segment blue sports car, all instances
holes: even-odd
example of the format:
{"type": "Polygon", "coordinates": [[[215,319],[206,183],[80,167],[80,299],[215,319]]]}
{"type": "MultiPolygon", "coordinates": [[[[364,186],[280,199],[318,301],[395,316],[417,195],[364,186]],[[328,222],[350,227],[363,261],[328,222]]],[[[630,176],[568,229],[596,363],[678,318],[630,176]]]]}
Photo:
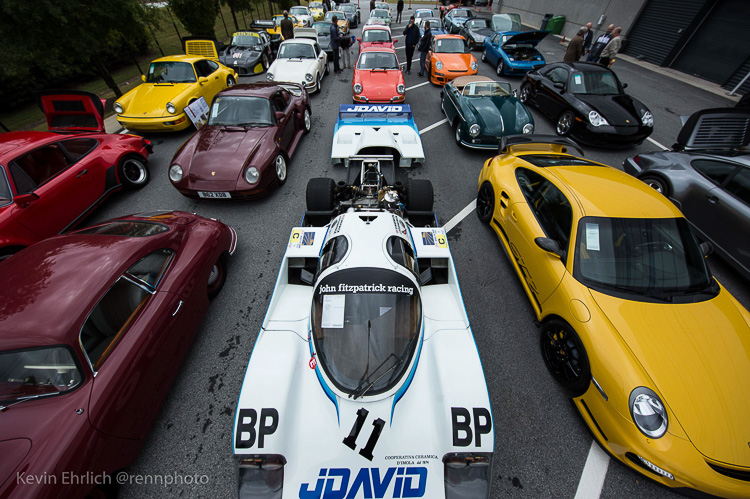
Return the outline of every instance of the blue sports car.
{"type": "Polygon", "coordinates": [[[532,31],[530,32],[497,32],[485,38],[483,51],[481,59],[486,62],[496,67],[498,75],[524,74],[546,64],[544,56],[536,48],[542,39],[548,35],[549,31],[532,31]]]}
{"type": "Polygon", "coordinates": [[[424,21],[429,21],[430,25],[430,29],[433,37],[439,35],[448,33],[442,26],[442,21],[438,18],[423,18],[419,24],[420,38],[424,35],[424,21]]]}

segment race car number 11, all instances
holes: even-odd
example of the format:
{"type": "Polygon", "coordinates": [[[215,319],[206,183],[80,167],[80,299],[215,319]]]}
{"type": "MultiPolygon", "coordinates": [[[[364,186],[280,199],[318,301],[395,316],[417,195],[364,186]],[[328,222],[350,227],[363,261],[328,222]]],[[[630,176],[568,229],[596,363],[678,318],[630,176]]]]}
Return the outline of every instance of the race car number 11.
{"type": "MultiPolygon", "coordinates": [[[[373,429],[364,447],[358,453],[370,461],[374,458],[372,452],[382,432],[385,423],[382,419],[378,418],[373,423],[373,429]]],[[[357,410],[357,417],[348,436],[342,442],[354,451],[356,448],[356,440],[366,420],[369,411],[364,408],[357,410]]]]}

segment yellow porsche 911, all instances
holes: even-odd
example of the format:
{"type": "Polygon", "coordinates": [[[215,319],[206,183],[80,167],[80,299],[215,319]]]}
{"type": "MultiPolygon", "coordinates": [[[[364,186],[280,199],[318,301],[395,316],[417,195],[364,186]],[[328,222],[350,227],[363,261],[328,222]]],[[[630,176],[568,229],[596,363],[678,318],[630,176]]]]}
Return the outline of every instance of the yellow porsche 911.
{"type": "Polygon", "coordinates": [[[622,171],[567,153],[580,148],[568,138],[522,135],[503,138],[499,155],[485,162],[478,181],[477,215],[495,231],[528,296],[540,324],[540,343],[543,360],[554,378],[568,390],[582,416],[602,447],[633,469],[666,486],[689,494],[696,491],[723,497],[750,497],[750,314],[712,276],[704,262],[709,246],[698,244],[686,219],[668,199],[622,171]]]}
{"type": "Polygon", "coordinates": [[[324,16],[324,10],[322,2],[315,1],[308,3],[308,7],[313,15],[315,21],[319,21],[323,20],[324,16]]]}
{"type": "Polygon", "coordinates": [[[120,125],[129,130],[146,132],[182,130],[193,124],[184,110],[190,103],[203,96],[209,107],[214,96],[220,91],[236,83],[237,75],[235,71],[215,61],[201,57],[185,55],[176,55],[156,59],[150,64],[147,75],[142,76],[143,83],[125,94],[114,103],[113,107],[120,125]]]}

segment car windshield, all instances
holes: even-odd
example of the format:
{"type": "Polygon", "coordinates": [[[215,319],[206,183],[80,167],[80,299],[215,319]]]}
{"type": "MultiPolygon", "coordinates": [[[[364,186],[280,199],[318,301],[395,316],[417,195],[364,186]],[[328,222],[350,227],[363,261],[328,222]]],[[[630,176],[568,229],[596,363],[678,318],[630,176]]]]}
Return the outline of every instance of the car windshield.
{"type": "Polygon", "coordinates": [[[277,58],[282,59],[300,58],[303,59],[315,59],[316,57],[314,49],[311,44],[299,43],[283,43],[280,47],[277,58]]]}
{"type": "Polygon", "coordinates": [[[246,126],[251,125],[264,126],[273,124],[271,112],[270,103],[267,99],[261,97],[241,96],[221,96],[214,99],[210,112],[208,124],[215,126],[246,126]]]}
{"type": "Polygon", "coordinates": [[[416,12],[416,18],[433,18],[434,16],[433,12],[430,10],[421,10],[416,12]]]}
{"type": "Polygon", "coordinates": [[[330,28],[331,30],[332,23],[328,22],[318,22],[313,24],[313,27],[317,32],[319,36],[323,35],[326,36],[330,36],[330,28]]]}
{"type": "Polygon", "coordinates": [[[624,92],[617,77],[610,71],[575,71],[570,76],[568,88],[569,92],[576,94],[607,95],[616,95],[623,94],[624,92]]]}
{"type": "Polygon", "coordinates": [[[309,6],[310,9],[316,8],[314,9],[321,9],[323,8],[323,4],[320,2],[310,2],[308,6],[309,6]]]}
{"type": "Polygon", "coordinates": [[[361,54],[357,65],[358,69],[400,69],[395,54],[388,52],[366,52],[361,54]]]}
{"type": "Polygon", "coordinates": [[[0,206],[11,202],[12,196],[5,172],[5,169],[0,165],[0,206]]]}
{"type": "Polygon", "coordinates": [[[504,82],[485,81],[481,82],[473,82],[466,84],[462,92],[463,96],[468,97],[509,96],[512,92],[510,84],[504,82]]]}
{"type": "Polygon", "coordinates": [[[459,54],[468,52],[468,48],[464,40],[459,38],[443,38],[437,40],[435,44],[435,52],[440,53],[457,53],[459,54]]]}
{"type": "Polygon", "coordinates": [[[197,81],[195,73],[192,64],[184,62],[164,61],[159,62],[153,62],[149,67],[148,73],[146,78],[146,82],[151,83],[193,83],[197,81]]]}
{"type": "Polygon", "coordinates": [[[616,290],[651,295],[657,298],[665,294],[705,292],[706,288],[712,285],[712,279],[706,266],[704,257],[685,218],[653,219],[584,217],[579,221],[576,241],[574,271],[576,278],[589,286],[603,291],[616,290]]]}
{"type": "Polygon", "coordinates": [[[364,31],[362,37],[362,42],[391,42],[391,35],[389,31],[384,29],[369,29],[364,31]]]}
{"type": "Polygon", "coordinates": [[[473,19],[466,22],[465,25],[467,29],[471,29],[475,30],[485,28],[491,28],[490,21],[486,19],[473,19]]]}
{"type": "Polygon", "coordinates": [[[289,12],[290,14],[295,15],[309,15],[309,12],[307,8],[303,6],[295,6],[297,7],[292,7],[289,12]]]}
{"type": "Polygon", "coordinates": [[[518,20],[510,15],[506,14],[497,14],[492,16],[492,27],[493,31],[505,32],[506,31],[520,31],[521,29],[520,16],[518,20]]]}
{"type": "Polygon", "coordinates": [[[472,11],[464,9],[454,9],[455,10],[451,11],[451,17],[456,17],[469,18],[474,17],[474,15],[472,11]]]}
{"type": "Polygon", "coordinates": [[[314,343],[320,364],[328,376],[339,389],[356,397],[367,394],[374,395],[389,390],[404,376],[415,350],[421,327],[421,303],[418,286],[404,275],[392,270],[369,268],[358,268],[334,272],[322,279],[314,292],[311,314],[314,343]]]}
{"type": "Polygon", "coordinates": [[[357,9],[356,5],[352,4],[343,4],[337,7],[343,12],[350,13],[355,13],[357,9]]]}
{"type": "Polygon", "coordinates": [[[253,47],[261,44],[260,36],[255,34],[245,34],[241,35],[237,34],[232,37],[231,45],[239,47],[253,47]]]}
{"type": "Polygon", "coordinates": [[[389,17],[389,13],[387,10],[383,9],[374,9],[371,13],[371,17],[383,18],[387,18],[389,17]]]}
{"type": "Polygon", "coordinates": [[[6,404],[20,401],[24,399],[56,394],[69,391],[79,386],[84,378],[69,348],[62,346],[52,346],[54,347],[14,350],[0,352],[0,402],[6,404]]]}
{"type": "Polygon", "coordinates": [[[375,5],[376,9],[380,9],[389,10],[389,4],[386,2],[376,2],[375,5]]]}
{"type": "Polygon", "coordinates": [[[332,21],[332,19],[335,15],[337,18],[337,22],[340,22],[345,19],[344,13],[339,11],[330,11],[325,14],[325,15],[324,19],[328,21],[332,21]]]}
{"type": "Polygon", "coordinates": [[[428,18],[422,18],[421,21],[421,25],[419,26],[424,27],[424,22],[429,22],[430,24],[430,28],[433,29],[441,29],[442,27],[442,22],[439,18],[435,18],[432,17],[428,18]]]}

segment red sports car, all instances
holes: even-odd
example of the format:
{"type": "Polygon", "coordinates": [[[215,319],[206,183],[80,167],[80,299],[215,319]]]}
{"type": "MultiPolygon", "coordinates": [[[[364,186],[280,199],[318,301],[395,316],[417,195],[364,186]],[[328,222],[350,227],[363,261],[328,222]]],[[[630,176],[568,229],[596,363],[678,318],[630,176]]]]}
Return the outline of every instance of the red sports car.
{"type": "Polygon", "coordinates": [[[403,103],[405,99],[405,89],[404,78],[396,55],[395,50],[381,47],[369,47],[360,53],[355,69],[352,84],[353,100],[355,104],[362,103],[403,103]]]}
{"type": "Polygon", "coordinates": [[[256,198],[283,184],[287,177],[287,163],[295,151],[302,136],[311,130],[311,108],[307,91],[299,84],[266,82],[234,86],[217,94],[211,106],[208,123],[202,127],[177,151],[170,164],[169,179],[181,194],[193,198],[218,198],[223,199],[256,198]]]}
{"type": "Polygon", "coordinates": [[[395,49],[395,45],[397,39],[392,38],[390,28],[383,25],[365,25],[363,29],[361,38],[358,38],[360,52],[369,47],[373,47],[395,49]]]}
{"type": "Polygon", "coordinates": [[[24,131],[0,134],[0,259],[43,239],[63,232],[76,225],[111,193],[123,187],[142,187],[150,180],[147,159],[152,149],[151,142],[141,137],[122,134],[108,134],[104,132],[102,101],[95,95],[85,92],[63,91],[51,91],[38,95],[38,101],[47,118],[49,132],[24,131]]]}
{"type": "Polygon", "coordinates": [[[116,482],[112,474],[130,465],[135,459],[191,345],[212,297],[219,292],[226,276],[226,261],[236,248],[236,233],[224,223],[183,212],[161,212],[117,218],[74,233],[50,238],[25,249],[0,264],[0,456],[0,497],[70,498],[83,496],[97,486],[102,495],[113,492],[107,486],[116,482]]]}

